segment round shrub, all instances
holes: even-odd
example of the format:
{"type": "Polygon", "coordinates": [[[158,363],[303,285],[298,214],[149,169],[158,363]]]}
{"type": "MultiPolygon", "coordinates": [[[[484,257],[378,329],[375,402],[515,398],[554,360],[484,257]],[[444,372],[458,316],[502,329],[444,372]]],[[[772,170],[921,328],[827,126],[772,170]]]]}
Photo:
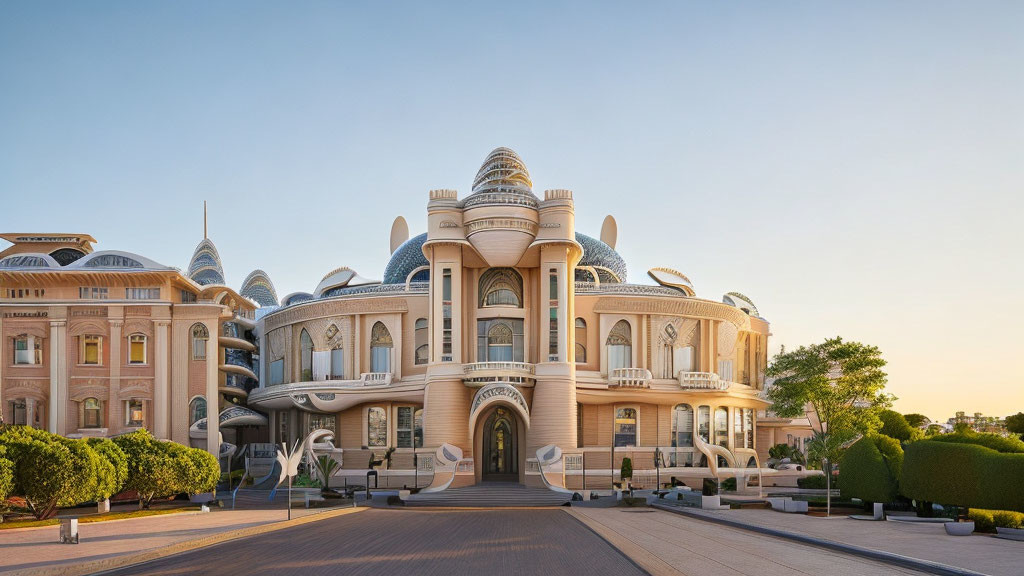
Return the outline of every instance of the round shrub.
{"type": "Polygon", "coordinates": [[[213,491],[221,477],[220,463],[216,457],[204,450],[196,448],[187,448],[186,456],[191,460],[191,476],[185,480],[185,493],[196,494],[213,491]]]}
{"type": "Polygon", "coordinates": [[[178,494],[179,479],[182,473],[178,463],[173,457],[174,446],[181,446],[174,443],[155,440],[145,429],[137,431],[114,438],[114,443],[123,451],[127,458],[127,477],[123,489],[136,491],[143,506],[148,507],[153,499],[178,494]]]}
{"type": "Polygon", "coordinates": [[[5,448],[0,445],[0,511],[4,510],[4,504],[6,500],[12,493],[14,485],[14,463],[5,458],[5,448]]]}
{"type": "Polygon", "coordinates": [[[975,532],[981,532],[988,533],[995,532],[995,526],[993,514],[989,510],[975,509],[971,509],[968,514],[969,520],[975,522],[975,532]]]}
{"type": "Polygon", "coordinates": [[[882,410],[879,416],[882,422],[882,427],[879,431],[880,434],[893,438],[901,442],[907,442],[921,438],[923,434],[921,431],[911,426],[903,415],[893,410],[882,410]]]}
{"type": "Polygon", "coordinates": [[[990,433],[979,433],[969,430],[940,435],[930,439],[935,441],[962,444],[967,444],[983,446],[1001,453],[1024,453],[1024,441],[1013,437],[1006,437],[990,433]]]}
{"type": "Polygon", "coordinates": [[[864,436],[851,446],[844,454],[840,463],[842,478],[840,493],[843,498],[858,498],[865,501],[886,503],[894,501],[898,497],[899,487],[898,479],[903,455],[898,442],[894,439],[879,435],[864,436]]]}
{"type": "MultiPolygon", "coordinates": [[[[1024,454],[1012,452],[1002,453],[979,444],[951,442],[940,437],[912,443],[906,449],[901,480],[901,492],[906,496],[915,500],[973,508],[1024,511],[1024,485],[1019,480],[1024,477],[1024,454]]],[[[977,436],[988,436],[983,434],[968,434],[970,440],[977,436]]]]}
{"type": "Polygon", "coordinates": [[[993,521],[996,527],[1000,527],[1016,529],[1021,529],[1024,525],[1024,514],[1012,511],[998,510],[992,512],[993,521]]]}

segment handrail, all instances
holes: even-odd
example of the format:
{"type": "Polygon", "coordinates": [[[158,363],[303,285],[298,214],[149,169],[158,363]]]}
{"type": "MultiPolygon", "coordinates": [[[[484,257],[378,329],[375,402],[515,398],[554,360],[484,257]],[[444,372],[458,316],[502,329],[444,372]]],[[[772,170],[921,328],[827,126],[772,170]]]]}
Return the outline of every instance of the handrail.
{"type": "Polygon", "coordinates": [[[361,374],[361,379],[365,385],[390,385],[392,378],[392,372],[368,372],[361,374]]]}
{"type": "Polygon", "coordinates": [[[648,387],[648,383],[653,377],[650,371],[644,368],[619,368],[613,369],[609,375],[609,386],[644,388],[648,387]]]}
{"type": "Polygon", "coordinates": [[[523,362],[501,361],[488,361],[484,362],[468,363],[463,365],[464,373],[468,375],[473,372],[488,371],[497,370],[524,372],[531,374],[535,374],[535,365],[523,362]]]}
{"type": "Polygon", "coordinates": [[[720,379],[717,373],[709,372],[687,372],[681,371],[677,373],[677,377],[680,387],[684,389],[713,390],[723,391],[728,389],[730,385],[728,381],[720,379]]]}

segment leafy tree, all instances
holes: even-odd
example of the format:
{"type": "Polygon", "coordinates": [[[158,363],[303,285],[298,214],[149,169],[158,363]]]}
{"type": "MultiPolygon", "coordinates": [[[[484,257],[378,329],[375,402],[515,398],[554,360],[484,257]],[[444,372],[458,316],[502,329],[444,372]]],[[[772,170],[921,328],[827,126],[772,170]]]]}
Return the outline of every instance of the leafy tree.
{"type": "Polygon", "coordinates": [[[105,438],[91,438],[86,441],[109,466],[100,466],[99,471],[97,500],[104,500],[120,492],[123,488],[127,479],[127,455],[112,441],[105,438]]]}
{"type": "Polygon", "coordinates": [[[5,458],[6,450],[4,446],[0,444],[0,513],[6,510],[6,499],[11,495],[14,485],[14,463],[5,458]]]}
{"type": "Polygon", "coordinates": [[[1007,417],[1005,420],[1006,427],[1009,432],[1020,435],[1024,440],[1024,412],[1018,412],[1018,413],[1007,417]]]}
{"type": "Polygon", "coordinates": [[[624,482],[628,479],[632,479],[633,470],[632,463],[630,458],[626,457],[627,458],[623,458],[620,469],[620,479],[624,482]]]}
{"type": "MultiPolygon", "coordinates": [[[[838,462],[848,444],[857,438],[857,433],[850,429],[839,429],[831,432],[814,432],[812,436],[806,443],[808,465],[819,469],[824,459],[833,464],[838,462]]],[[[829,465],[826,473],[831,473],[831,465],[829,465]]]]}
{"type": "Polygon", "coordinates": [[[943,427],[937,424],[932,424],[927,427],[925,433],[926,437],[931,437],[943,433],[943,427]]]}
{"type": "Polygon", "coordinates": [[[183,457],[189,459],[188,476],[180,478],[182,491],[191,494],[196,494],[214,491],[221,475],[220,463],[217,458],[205,450],[194,448],[186,448],[183,457]]]}
{"type": "Polygon", "coordinates": [[[885,409],[880,412],[879,416],[882,422],[882,426],[879,432],[884,435],[905,443],[923,438],[923,432],[909,424],[903,415],[893,410],[885,409]]]}
{"type": "Polygon", "coordinates": [[[173,458],[174,446],[181,446],[173,443],[155,440],[146,430],[141,429],[118,437],[113,441],[127,455],[127,477],[124,488],[128,490],[135,490],[138,494],[142,506],[147,509],[154,498],[164,497],[178,493],[179,481],[183,470],[173,458]]]}
{"type": "Polygon", "coordinates": [[[921,414],[917,413],[911,413],[909,414],[905,414],[903,415],[905,419],[910,426],[915,428],[919,428],[926,423],[931,421],[927,417],[921,414]]]}
{"type": "Polygon", "coordinates": [[[814,410],[821,425],[821,432],[835,432],[839,430],[854,430],[866,433],[879,428],[878,411],[890,406],[894,398],[883,391],[888,378],[882,369],[887,364],[877,347],[855,342],[847,342],[837,336],[809,346],[802,346],[796,350],[778,354],[767,369],[767,375],[775,379],[768,393],[775,413],[783,417],[798,417],[803,415],[808,405],[814,410]]]}
{"type": "Polygon", "coordinates": [[[782,460],[787,458],[796,463],[804,463],[804,456],[801,451],[786,443],[780,443],[769,448],[769,457],[775,459],[782,460]]]}

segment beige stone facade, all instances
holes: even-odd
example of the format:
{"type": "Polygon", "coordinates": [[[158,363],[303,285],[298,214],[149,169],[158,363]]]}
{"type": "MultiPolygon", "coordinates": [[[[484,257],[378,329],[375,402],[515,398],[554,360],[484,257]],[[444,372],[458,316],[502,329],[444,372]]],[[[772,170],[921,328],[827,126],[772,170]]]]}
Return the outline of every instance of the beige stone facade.
{"type": "Polygon", "coordinates": [[[759,417],[768,405],[763,393],[769,326],[746,296],[732,292],[719,301],[698,297],[686,276],[667,268],[651,270],[656,286],[627,283],[625,263],[615,251],[617,225],[609,217],[599,239],[576,232],[573,192],[555,188],[535,197],[526,167],[513,151],[500,148],[490,154],[474,180],[472,193],[461,199],[454,190],[432,190],[427,197],[428,231],[410,239],[405,219],[397,219],[390,239],[393,253],[382,282],[371,282],[344,268],[329,273],[313,293],[292,294],[259,320],[261,383],[248,399],[250,406],[268,414],[272,440],[294,442],[315,428],[332,428],[342,469],[337,482],[362,483],[372,459],[395,449],[380,473],[382,486],[425,486],[433,480],[439,447],[450,445],[462,449],[452,487],[492,480],[539,484],[542,471],[550,483],[574,488],[610,488],[623,458],[631,458],[636,477],[660,473],[663,479],[706,477],[709,465],[694,438],[727,447],[740,461],[755,452],[767,459],[766,437],[758,431],[759,417]],[[538,462],[537,449],[552,445],[562,449],[559,463],[538,462]]]}

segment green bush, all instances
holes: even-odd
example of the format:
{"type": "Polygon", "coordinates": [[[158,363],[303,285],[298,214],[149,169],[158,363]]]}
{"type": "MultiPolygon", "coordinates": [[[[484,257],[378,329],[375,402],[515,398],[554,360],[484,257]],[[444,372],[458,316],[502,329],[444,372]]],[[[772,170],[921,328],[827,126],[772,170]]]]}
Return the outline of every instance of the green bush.
{"type": "Polygon", "coordinates": [[[1018,512],[1002,510],[988,510],[977,508],[970,510],[968,515],[970,520],[975,521],[975,532],[996,532],[996,527],[1020,529],[1024,524],[1024,514],[1018,512]]]}
{"type": "Polygon", "coordinates": [[[1017,512],[1001,510],[992,511],[993,520],[996,527],[1000,527],[1018,529],[1024,528],[1024,514],[1017,512]]]}
{"type": "Polygon", "coordinates": [[[181,479],[184,491],[190,494],[196,494],[214,491],[221,475],[220,465],[218,459],[207,451],[196,448],[186,448],[186,456],[191,462],[190,472],[191,476],[181,479]]]}
{"type": "Polygon", "coordinates": [[[968,514],[968,519],[975,522],[975,532],[981,532],[988,533],[995,532],[995,525],[993,515],[990,511],[979,509],[971,509],[968,514]]]}
{"type": "Polygon", "coordinates": [[[6,447],[0,444],[0,513],[6,509],[5,504],[7,498],[11,495],[14,485],[14,464],[6,458],[6,447]]]}
{"type": "MultiPolygon", "coordinates": [[[[912,443],[906,449],[900,487],[904,495],[915,500],[973,508],[1024,511],[1024,486],[1019,480],[1024,477],[1024,453],[1002,453],[974,442],[968,443],[958,443],[945,439],[960,434],[950,434],[935,438],[912,443]]],[[[961,435],[971,440],[990,435],[973,433],[961,435]]],[[[988,437],[980,441],[995,444],[988,437]]]]}
{"type": "Polygon", "coordinates": [[[114,442],[126,454],[128,475],[124,486],[125,490],[133,490],[137,492],[143,507],[148,507],[153,499],[178,494],[179,481],[182,471],[173,458],[174,447],[180,445],[156,440],[144,429],[114,438],[114,442]]]}
{"type": "Polygon", "coordinates": [[[827,477],[823,474],[815,474],[815,475],[798,478],[797,482],[799,487],[805,489],[827,489],[827,477]]]}
{"type": "Polygon", "coordinates": [[[843,480],[840,490],[841,498],[858,498],[865,501],[887,503],[896,500],[899,492],[899,480],[903,457],[902,451],[897,440],[881,435],[864,436],[850,447],[844,454],[840,464],[843,480]]]}
{"type": "Polygon", "coordinates": [[[127,477],[127,455],[112,441],[105,438],[91,438],[86,441],[97,453],[100,458],[110,465],[107,467],[101,467],[98,482],[98,489],[97,500],[104,500],[120,492],[124,487],[127,477]]]}
{"type": "Polygon", "coordinates": [[[931,439],[936,441],[963,444],[969,444],[983,446],[1002,453],[1024,453],[1024,441],[1013,437],[1006,437],[990,433],[980,433],[969,430],[966,430],[937,436],[931,439]]]}
{"type": "Polygon", "coordinates": [[[923,432],[911,426],[903,415],[895,411],[886,409],[880,412],[879,416],[882,422],[882,427],[879,431],[880,434],[893,438],[901,442],[908,442],[919,439],[923,437],[923,432]]]}
{"type": "Polygon", "coordinates": [[[624,483],[627,479],[631,479],[633,471],[631,459],[625,456],[622,461],[620,469],[620,478],[624,483]]]}

